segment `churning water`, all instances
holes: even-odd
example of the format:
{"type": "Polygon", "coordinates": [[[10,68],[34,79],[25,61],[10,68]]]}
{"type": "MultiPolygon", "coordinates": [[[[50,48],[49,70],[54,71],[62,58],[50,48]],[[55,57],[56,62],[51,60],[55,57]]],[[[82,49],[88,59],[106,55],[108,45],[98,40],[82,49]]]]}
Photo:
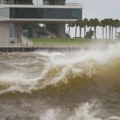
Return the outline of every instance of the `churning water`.
{"type": "Polygon", "coordinates": [[[120,43],[116,43],[107,45],[103,48],[91,48],[86,50],[82,49],[79,51],[64,52],[60,52],[38,51],[30,53],[1,53],[0,56],[0,120],[120,120],[120,43]]]}

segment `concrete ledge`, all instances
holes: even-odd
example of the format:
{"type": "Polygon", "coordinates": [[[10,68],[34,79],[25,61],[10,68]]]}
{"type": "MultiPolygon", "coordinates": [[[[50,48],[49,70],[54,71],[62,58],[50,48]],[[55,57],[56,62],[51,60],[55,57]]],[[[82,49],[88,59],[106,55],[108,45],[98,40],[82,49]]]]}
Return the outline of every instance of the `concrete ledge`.
{"type": "Polygon", "coordinates": [[[46,51],[44,50],[53,51],[69,51],[72,50],[70,51],[74,50],[78,50],[82,48],[80,47],[0,47],[0,52],[28,52],[41,51],[46,51]]]}

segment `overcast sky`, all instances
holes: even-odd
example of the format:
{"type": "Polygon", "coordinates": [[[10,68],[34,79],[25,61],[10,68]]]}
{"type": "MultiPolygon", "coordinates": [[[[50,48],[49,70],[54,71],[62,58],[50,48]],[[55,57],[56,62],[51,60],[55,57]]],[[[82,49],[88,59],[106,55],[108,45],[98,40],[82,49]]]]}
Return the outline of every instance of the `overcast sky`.
{"type": "MultiPolygon", "coordinates": [[[[66,0],[66,2],[70,2],[75,3],[73,2],[81,3],[83,7],[83,18],[97,18],[101,19],[108,18],[120,19],[120,0],[66,0]]],[[[37,0],[33,0],[33,2],[37,3],[37,1],[39,1],[39,3],[42,3],[43,0],[37,0]]]]}
{"type": "Polygon", "coordinates": [[[97,18],[101,19],[108,18],[120,19],[120,0],[67,0],[68,3],[68,1],[75,2],[73,1],[81,3],[83,6],[83,18],[97,18]]]}

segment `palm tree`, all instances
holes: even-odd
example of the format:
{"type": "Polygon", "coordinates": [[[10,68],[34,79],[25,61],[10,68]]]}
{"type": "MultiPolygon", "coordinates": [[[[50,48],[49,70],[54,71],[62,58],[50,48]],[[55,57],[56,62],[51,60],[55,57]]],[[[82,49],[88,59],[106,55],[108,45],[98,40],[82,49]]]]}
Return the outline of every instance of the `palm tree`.
{"type": "Polygon", "coordinates": [[[87,18],[83,19],[83,20],[85,24],[84,29],[84,38],[86,34],[86,27],[89,26],[89,20],[87,18]]]}
{"type": "Polygon", "coordinates": [[[103,19],[102,21],[105,27],[105,31],[106,35],[105,33],[105,38],[107,41],[108,31],[109,19],[103,19]]]}
{"type": "Polygon", "coordinates": [[[101,20],[102,32],[102,39],[106,38],[105,37],[105,33],[104,35],[105,32],[104,31],[105,25],[106,27],[105,20],[101,20]]]}
{"type": "Polygon", "coordinates": [[[67,25],[68,29],[68,33],[70,36],[70,30],[71,24],[69,24],[67,25]]]}
{"type": "Polygon", "coordinates": [[[109,39],[111,39],[111,31],[112,19],[107,18],[109,19],[107,19],[107,24],[109,31],[109,39]]]}
{"type": "Polygon", "coordinates": [[[114,31],[115,20],[112,19],[112,23],[111,34],[111,38],[113,41],[114,37],[113,35],[114,33],[113,29],[114,31]]]}
{"type": "Polygon", "coordinates": [[[75,37],[77,37],[77,28],[79,25],[79,20],[80,19],[76,20],[74,24],[75,24],[75,37]]]}
{"type": "Polygon", "coordinates": [[[75,26],[74,25],[73,23],[70,23],[66,26],[70,27],[68,29],[68,35],[70,35],[70,28],[75,26]]]}
{"type": "Polygon", "coordinates": [[[117,34],[117,28],[120,27],[120,20],[116,19],[114,21],[115,33],[115,37],[117,34]]]}
{"type": "Polygon", "coordinates": [[[115,36],[117,32],[117,27],[119,27],[120,23],[120,21],[116,19],[117,20],[113,20],[112,18],[106,19],[107,21],[107,25],[109,28],[109,39],[113,39],[113,27],[115,27],[115,36]]]}
{"type": "Polygon", "coordinates": [[[85,22],[81,19],[79,19],[78,22],[79,27],[80,31],[80,39],[82,35],[82,28],[85,27],[85,22]]]}
{"type": "Polygon", "coordinates": [[[101,26],[101,25],[100,21],[96,18],[94,19],[90,19],[90,26],[93,27],[94,27],[94,39],[96,39],[96,30],[97,26],[101,26]]]}
{"type": "Polygon", "coordinates": [[[111,39],[114,39],[114,35],[113,37],[114,33],[114,28],[116,25],[115,19],[114,21],[112,18],[112,22],[111,25],[112,23],[111,34],[111,39]]]}

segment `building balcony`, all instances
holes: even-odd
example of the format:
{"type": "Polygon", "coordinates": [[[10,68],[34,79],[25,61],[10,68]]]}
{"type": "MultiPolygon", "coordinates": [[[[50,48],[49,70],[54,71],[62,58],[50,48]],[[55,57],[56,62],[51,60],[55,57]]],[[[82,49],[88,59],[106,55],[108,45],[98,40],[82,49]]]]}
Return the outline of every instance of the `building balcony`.
{"type": "Polygon", "coordinates": [[[44,21],[42,22],[48,21],[46,22],[54,21],[58,22],[63,21],[63,22],[70,21],[76,21],[74,20],[82,18],[82,7],[80,6],[75,6],[77,7],[72,6],[58,5],[59,6],[55,5],[38,6],[32,5],[4,5],[0,7],[0,16],[4,18],[7,18],[12,21],[44,21]]]}

